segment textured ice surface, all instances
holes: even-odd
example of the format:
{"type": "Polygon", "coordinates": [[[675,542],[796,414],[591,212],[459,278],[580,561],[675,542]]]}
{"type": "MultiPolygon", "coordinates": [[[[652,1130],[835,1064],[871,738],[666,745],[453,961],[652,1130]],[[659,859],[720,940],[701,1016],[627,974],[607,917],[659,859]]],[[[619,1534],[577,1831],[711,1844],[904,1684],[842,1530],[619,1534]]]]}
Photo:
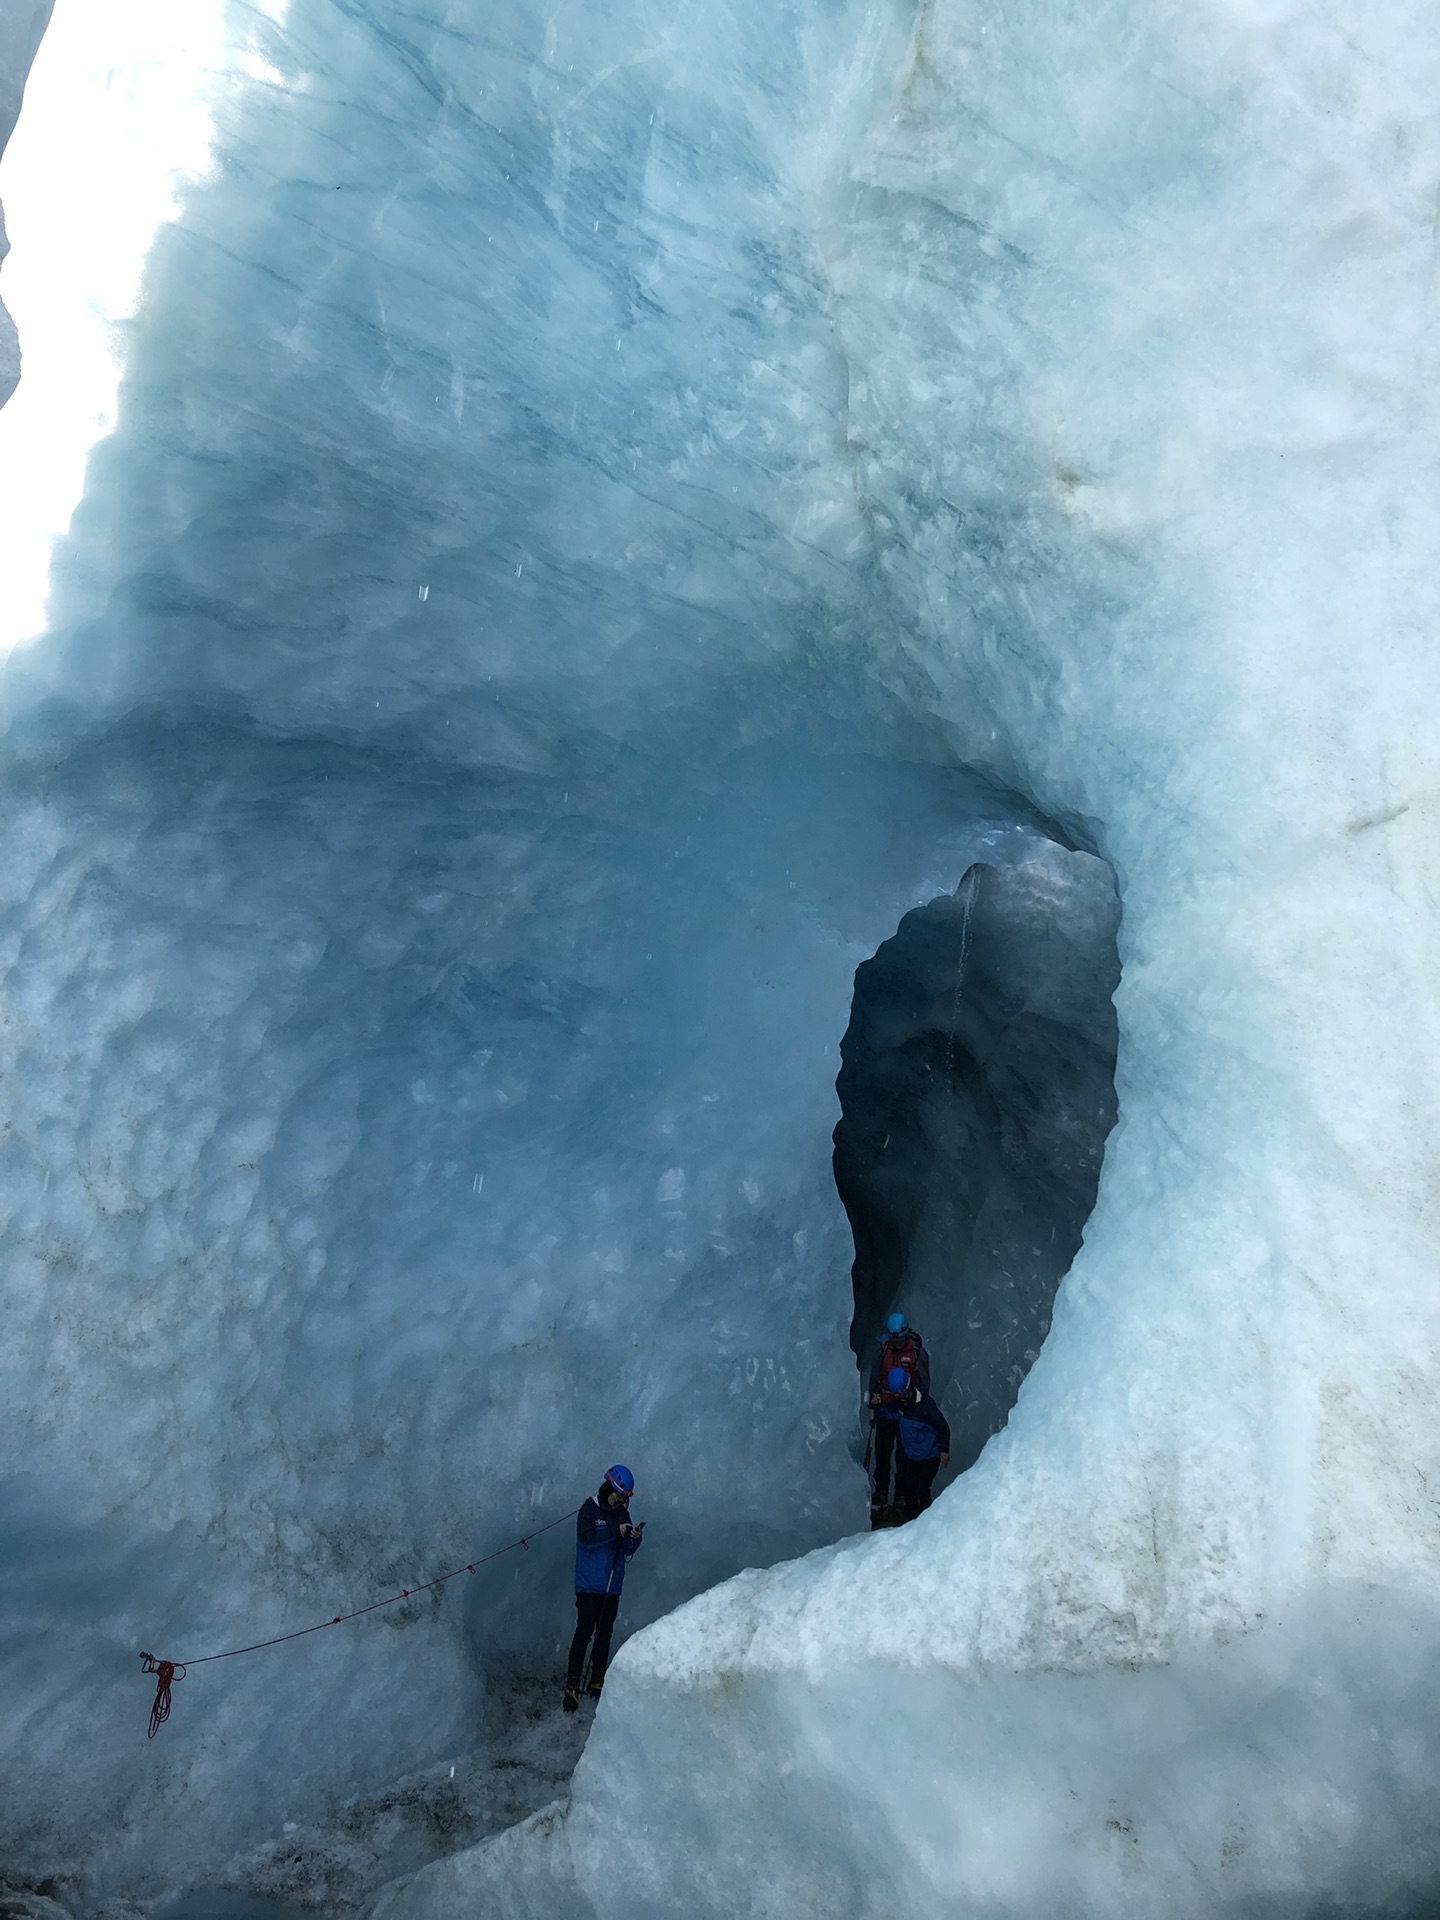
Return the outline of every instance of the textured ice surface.
{"type": "Polygon", "coordinates": [[[1437,1874],[1425,1801],[1440,1777],[1432,1687],[1436,1632],[1435,959],[1436,434],[1433,281],[1435,17],[1404,2],[1339,16],[1305,5],[923,7],[827,178],[817,224],[850,373],[848,432],[908,641],[959,752],[985,756],[1052,809],[1090,819],[1123,884],[1120,1103],[1095,1217],[1006,1433],[918,1525],[719,1588],[627,1648],[576,1780],[572,1810],[421,1878],[392,1912],[599,1913],[1274,1913],[1402,1905],[1437,1874]]]}
{"type": "MultiPolygon", "coordinates": [[[[856,1384],[847,1344],[849,1239],[827,1165],[836,1057],[856,961],[935,880],[916,852],[963,871],[981,839],[974,784],[927,770],[741,749],[683,796],[694,770],[664,769],[664,790],[610,815],[594,788],[418,761],[414,755],[145,717],[11,768],[5,829],[8,1135],[6,1420],[35,1477],[16,1491],[5,1585],[12,1695],[28,1705],[38,1798],[65,1765],[108,1807],[98,1835],[105,1884],[229,1850],[311,1807],[315,1791],[370,1788],[465,1742],[475,1697],[454,1589],[326,1639],[191,1674],[146,1768],[166,1794],[178,1768],[208,1805],[183,1827],[161,1817],[127,1759],[144,1717],[132,1646],[200,1654],[308,1623],[486,1550],[579,1503],[610,1457],[633,1462],[652,1533],[625,1598],[632,1628],[712,1581],[860,1525],[866,1493],[849,1455],[856,1384]],[[74,1691],[53,1701],[57,1666],[74,1691]]],[[[554,1669],[569,1633],[572,1538],[565,1528],[476,1576],[463,1610],[483,1667],[554,1669]]]]}
{"type": "MultiPolygon", "coordinates": [[[[56,581],[53,634],[14,665],[5,801],[6,1449],[34,1478],[5,1492],[24,1551],[4,1560],[7,1715],[26,1764],[4,1805],[17,1861],[65,1842],[107,1890],[175,1875],[449,1751],[473,1707],[470,1658],[449,1610],[190,1677],[162,1742],[142,1745],[133,1645],[279,1629],[571,1502],[603,1455],[634,1451],[654,1526],[626,1608],[632,1624],[721,1574],[843,1533],[864,1501],[846,1449],[848,1243],[825,1157],[853,968],[1017,819],[954,769],[993,773],[1112,862],[1124,897],[1117,1124],[1088,1236],[1004,1435],[916,1526],[741,1575],[626,1646],[565,1811],[415,1877],[389,1915],[1288,1912],[1400,1902],[1435,1872],[1436,1431],[1435,450],[1436,23],[1415,0],[1332,14],[1310,0],[892,5],[418,6],[292,0],[284,30],[239,12],[270,63],[220,102],[219,169],[156,248],[117,433],[100,451],[56,581]]],[[[475,1649],[538,1659],[564,1629],[562,1565],[471,1596],[475,1649]]]]}
{"type": "Polygon", "coordinates": [[[625,1595],[630,1630],[740,1567],[766,1564],[864,1524],[848,1326],[850,1241],[828,1164],[835,1076],[856,965],[979,857],[1011,862],[1042,849],[1034,813],[957,768],[927,716],[871,678],[865,633],[888,633],[864,514],[834,457],[845,387],[803,204],[754,143],[765,45],[748,46],[727,120],[677,84],[667,133],[636,126],[646,62],[581,96],[522,9],[478,39],[411,19],[301,5],[260,50],[290,84],[238,82],[217,104],[220,166],[157,243],[116,434],[101,446],[54,591],[55,632],[13,662],[1,864],[6,997],[5,1438],[31,1479],[8,1487],[6,1690],[30,1763],[6,1797],[7,1848],[28,1872],[66,1858],[86,1899],[199,1883],[233,1855],[479,1739],[485,1675],[554,1670],[573,1622],[564,1529],[443,1596],[253,1659],[193,1669],[153,1747],[134,1649],[202,1654],[310,1623],[495,1546],[577,1504],[616,1456],[635,1466],[651,1535],[625,1595]],[[563,219],[506,175],[532,180],[567,111],[577,139],[563,219]],[[720,194],[649,212],[645,185],[668,141],[720,194]]]}

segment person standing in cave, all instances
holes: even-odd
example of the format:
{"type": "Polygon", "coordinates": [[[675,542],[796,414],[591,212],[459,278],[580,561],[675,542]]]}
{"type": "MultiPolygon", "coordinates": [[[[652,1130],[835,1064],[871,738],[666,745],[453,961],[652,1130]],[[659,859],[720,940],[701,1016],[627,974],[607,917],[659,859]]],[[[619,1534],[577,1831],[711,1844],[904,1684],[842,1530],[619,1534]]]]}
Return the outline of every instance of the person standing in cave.
{"type": "MultiPolygon", "coordinates": [[[[911,1327],[903,1311],[890,1314],[885,1331],[877,1340],[869,1381],[869,1402],[872,1412],[875,1464],[872,1491],[872,1521],[890,1505],[891,1464],[896,1452],[899,1421],[899,1404],[887,1385],[888,1376],[897,1368],[904,1369],[908,1378],[928,1393],[930,1382],[930,1360],[921,1335],[911,1327]]],[[[896,1485],[898,1497],[900,1472],[897,1462],[896,1485]]]]}
{"type": "Polygon", "coordinates": [[[576,1630],[570,1649],[563,1703],[566,1713],[579,1709],[586,1651],[594,1636],[586,1694],[595,1701],[601,1697],[627,1561],[640,1549],[645,1523],[632,1524],[628,1506],[636,1483],[628,1467],[618,1464],[610,1468],[595,1497],[586,1500],[578,1514],[575,1577],[576,1630]]]}
{"type": "Polygon", "coordinates": [[[930,1506],[932,1485],[940,1467],[949,1463],[951,1434],[946,1418],[927,1390],[914,1382],[904,1367],[897,1367],[887,1376],[887,1386],[896,1399],[899,1448],[896,1464],[896,1501],[902,1524],[930,1506]]]}

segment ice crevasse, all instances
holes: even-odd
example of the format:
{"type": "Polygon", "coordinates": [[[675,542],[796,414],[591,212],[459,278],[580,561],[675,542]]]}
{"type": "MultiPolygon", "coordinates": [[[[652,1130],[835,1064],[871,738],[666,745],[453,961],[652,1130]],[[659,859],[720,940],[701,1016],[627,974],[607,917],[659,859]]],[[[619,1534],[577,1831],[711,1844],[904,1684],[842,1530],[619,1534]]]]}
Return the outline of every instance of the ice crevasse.
{"type": "MultiPolygon", "coordinates": [[[[25,1096],[10,1160],[14,1323],[42,1327],[37,1275],[64,1276],[64,1338],[11,1349],[4,1418],[57,1475],[189,1558],[146,1604],[238,1622],[264,1567],[296,1594],[315,1573],[464,1524],[478,1468],[541,1511],[612,1435],[683,1489],[672,1532],[699,1574],[709,1525],[736,1526],[729,1563],[768,1562],[690,1597],[623,1647],[567,1801],[384,1892],[375,1920],[700,1914],[989,1916],[1419,1911],[1439,1880],[1436,1190],[1437,376],[1434,326],[1440,26],[1417,1],[851,5],[465,9],[296,0],[261,32],[274,79],[229,101],[218,169],[158,248],[121,414],[56,567],[49,632],[10,672],[10,1080],[25,1096]],[[859,1524],[845,1449],[822,1415],[850,1392],[832,1273],[845,1248],[823,1161],[825,1076],[855,963],[1014,820],[947,828],[949,769],[986,774],[1112,864],[1124,899],[1117,1124],[1084,1243],[1007,1430],[911,1528],[778,1556],[859,1524]],[[805,1428],[747,1398],[730,1315],[765,1313],[816,1331],[805,1428]],[[482,1196],[479,1165],[445,1156],[458,1128],[484,1146],[496,1214],[459,1214],[436,1183],[482,1196]],[[773,992],[771,1025],[730,984],[744,968],[773,992]],[[731,1296],[713,1273],[749,1262],[765,1287],[731,1296]],[[459,1047],[478,1017],[499,1037],[482,1061],[459,1047]],[[476,1290],[476,1237],[503,1290],[476,1290]],[[482,1132],[523,1098],[523,1128],[482,1132]]],[[[240,1680],[182,1761],[222,1845],[279,1811],[274,1762],[316,1779],[313,1740],[240,1680]]],[[[438,1627],[423,1656],[332,1649],[310,1670],[308,1710],[419,1753],[464,1664],[438,1627]]],[[[91,1804],[139,1818],[168,1792],[88,1761],[91,1804]]]]}

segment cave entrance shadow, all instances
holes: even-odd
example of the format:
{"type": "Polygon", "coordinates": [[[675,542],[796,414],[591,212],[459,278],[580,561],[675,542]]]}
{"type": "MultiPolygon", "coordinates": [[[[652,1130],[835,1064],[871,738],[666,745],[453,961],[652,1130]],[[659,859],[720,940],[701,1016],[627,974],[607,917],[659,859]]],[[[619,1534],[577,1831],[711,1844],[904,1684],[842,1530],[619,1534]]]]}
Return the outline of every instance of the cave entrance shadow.
{"type": "Polygon", "coordinates": [[[1115,1122],[1119,899],[1113,873],[1103,860],[1054,845],[1023,866],[972,865],[956,890],[906,914],[896,934],[858,969],[837,1087],[842,1116],[834,1132],[834,1177],[854,1235],[852,1347],[866,1376],[888,1313],[902,1309],[924,1336],[931,1357],[932,1391],[953,1427],[952,1470],[965,1471],[1005,1422],[1049,1329],[1056,1290],[1075,1257],[1096,1196],[1106,1139],[1115,1122]]]}

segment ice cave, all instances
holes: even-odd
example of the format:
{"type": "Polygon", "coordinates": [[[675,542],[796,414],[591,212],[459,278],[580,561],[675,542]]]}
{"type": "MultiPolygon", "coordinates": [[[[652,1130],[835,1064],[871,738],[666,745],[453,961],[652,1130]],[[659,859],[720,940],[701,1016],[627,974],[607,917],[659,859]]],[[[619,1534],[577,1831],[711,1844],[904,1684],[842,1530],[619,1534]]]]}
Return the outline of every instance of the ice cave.
{"type": "Polygon", "coordinates": [[[0,1920],[1200,1920],[1373,1920],[1440,1913],[1440,730],[1440,17],[1421,0],[119,0],[5,0],[0,7],[0,635],[1,1049],[0,1920]],[[925,1331],[955,1450],[918,1518],[871,1530],[862,1368],[897,1306],[925,1331]],[[576,1509],[612,1461],[629,1461],[646,1525],[602,1698],[561,1714],[576,1509]],[[183,1664],[154,1739],[141,1651],[183,1664]]]}

